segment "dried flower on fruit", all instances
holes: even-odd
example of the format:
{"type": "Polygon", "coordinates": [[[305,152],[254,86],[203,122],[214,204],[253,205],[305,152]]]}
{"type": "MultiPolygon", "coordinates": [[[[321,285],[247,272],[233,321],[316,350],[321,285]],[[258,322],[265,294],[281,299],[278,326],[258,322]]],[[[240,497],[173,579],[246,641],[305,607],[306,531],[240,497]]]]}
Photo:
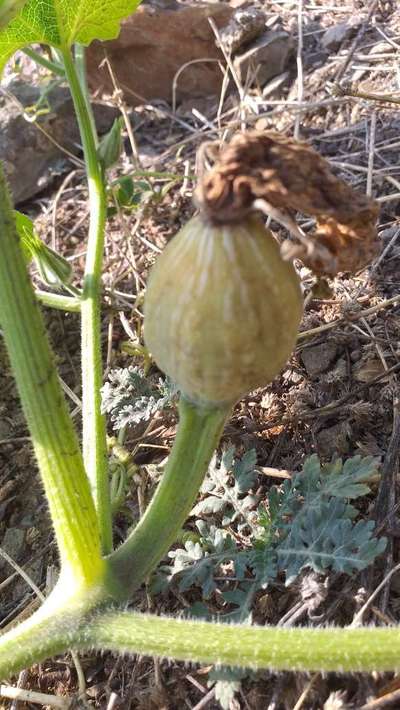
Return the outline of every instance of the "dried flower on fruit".
{"type": "Polygon", "coordinates": [[[213,156],[216,160],[214,167],[202,180],[196,192],[196,200],[203,213],[216,222],[237,221],[253,211],[255,201],[264,201],[266,208],[279,211],[290,218],[293,211],[299,211],[317,218],[316,230],[291,253],[317,273],[331,276],[340,271],[354,271],[366,265],[375,253],[377,244],[376,225],[378,206],[376,202],[365,195],[354,190],[332,173],[328,162],[306,143],[293,140],[277,133],[252,131],[235,135],[229,144],[216,152],[214,145],[213,156]]]}

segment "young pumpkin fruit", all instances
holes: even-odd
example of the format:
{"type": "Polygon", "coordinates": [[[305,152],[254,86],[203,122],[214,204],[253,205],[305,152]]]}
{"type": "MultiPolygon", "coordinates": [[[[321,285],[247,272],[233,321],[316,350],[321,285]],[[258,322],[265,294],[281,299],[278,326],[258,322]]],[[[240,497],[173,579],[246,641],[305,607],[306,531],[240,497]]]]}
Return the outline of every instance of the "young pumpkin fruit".
{"type": "Polygon", "coordinates": [[[237,223],[216,225],[199,215],[192,218],[171,241],[159,257],[150,275],[145,302],[145,341],[159,367],[176,383],[187,398],[206,407],[231,405],[247,392],[271,382],[286,362],[295,344],[303,308],[299,279],[292,264],[282,259],[279,247],[272,234],[257,216],[250,216],[237,223]]]}

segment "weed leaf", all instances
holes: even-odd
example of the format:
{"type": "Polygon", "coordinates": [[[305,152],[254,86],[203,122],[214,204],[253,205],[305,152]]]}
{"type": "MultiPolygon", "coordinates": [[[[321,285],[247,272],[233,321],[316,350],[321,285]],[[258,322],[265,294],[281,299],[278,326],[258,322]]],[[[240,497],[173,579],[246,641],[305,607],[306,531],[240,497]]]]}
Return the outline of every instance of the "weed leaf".
{"type": "Polygon", "coordinates": [[[310,508],[295,517],[291,524],[289,534],[279,545],[277,549],[278,566],[281,570],[286,572],[286,584],[290,584],[298,575],[304,567],[310,567],[320,573],[326,572],[327,568],[350,575],[367,567],[377,555],[385,550],[386,539],[377,539],[372,537],[374,526],[373,521],[359,521],[354,525],[346,515],[346,504],[339,500],[333,501],[320,501],[318,508],[310,508]]]}

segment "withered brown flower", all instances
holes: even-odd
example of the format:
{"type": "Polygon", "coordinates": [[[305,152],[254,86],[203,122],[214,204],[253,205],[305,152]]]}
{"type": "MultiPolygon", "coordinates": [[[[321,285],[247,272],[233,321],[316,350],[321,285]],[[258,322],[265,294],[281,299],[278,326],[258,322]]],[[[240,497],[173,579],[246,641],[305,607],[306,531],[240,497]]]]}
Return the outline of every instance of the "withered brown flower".
{"type": "Polygon", "coordinates": [[[234,135],[230,143],[214,153],[216,161],[212,168],[201,180],[195,194],[195,199],[203,215],[215,223],[229,223],[241,220],[263,201],[266,208],[270,207],[272,215],[277,212],[291,220],[295,211],[316,217],[316,230],[306,235],[304,240],[291,250],[291,255],[299,258],[316,273],[332,276],[341,271],[354,271],[366,265],[376,252],[377,243],[376,224],[378,205],[374,200],[357,191],[333,174],[328,162],[306,143],[294,140],[275,132],[251,131],[234,135]]]}

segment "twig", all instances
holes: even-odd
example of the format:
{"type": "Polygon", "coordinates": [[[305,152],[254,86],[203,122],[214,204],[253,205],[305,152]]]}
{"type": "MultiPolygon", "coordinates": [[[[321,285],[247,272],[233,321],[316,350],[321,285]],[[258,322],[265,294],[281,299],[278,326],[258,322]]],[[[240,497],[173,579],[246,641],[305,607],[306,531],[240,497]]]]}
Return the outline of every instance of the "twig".
{"type": "Polygon", "coordinates": [[[15,103],[24,119],[29,123],[34,124],[37,129],[59,150],[69,158],[73,163],[79,167],[83,167],[83,161],[76,156],[70,151],[59,143],[39,122],[36,115],[33,117],[28,114],[25,107],[18,99],[15,95],[8,91],[4,87],[0,87],[0,92],[15,103]]]}
{"type": "Polygon", "coordinates": [[[359,710],[378,710],[379,708],[383,708],[396,703],[397,707],[399,707],[400,699],[400,690],[395,690],[395,691],[388,693],[383,696],[365,704],[360,707],[359,706],[359,710]]]}
{"type": "Polygon", "coordinates": [[[114,708],[118,706],[120,703],[121,698],[114,692],[111,692],[108,702],[106,710],[114,710],[114,708]]]}
{"type": "Polygon", "coordinates": [[[350,48],[345,61],[342,66],[338,71],[335,77],[335,81],[338,83],[345,73],[353,58],[354,54],[368,27],[370,20],[378,5],[379,0],[373,0],[370,6],[369,10],[365,19],[361,25],[356,35],[350,48]]]}
{"type": "MultiPolygon", "coordinates": [[[[297,52],[296,58],[297,72],[297,95],[298,103],[301,104],[303,100],[304,92],[304,88],[303,65],[302,61],[303,41],[303,0],[298,0],[297,10],[298,9],[297,19],[298,29],[297,52]]],[[[294,137],[297,141],[300,136],[300,113],[297,113],[295,118],[294,131],[294,137]]]]}
{"type": "Polygon", "coordinates": [[[345,97],[345,96],[363,99],[385,103],[400,104],[400,98],[394,97],[390,94],[379,94],[361,91],[353,89],[347,86],[339,86],[335,85],[334,90],[335,94],[340,97],[345,97]]]}
{"type": "Polygon", "coordinates": [[[303,706],[313,686],[320,675],[319,673],[315,673],[311,678],[305,687],[296,703],[293,707],[293,710],[300,710],[303,706]]]}
{"type": "MultiPolygon", "coordinates": [[[[400,406],[399,389],[395,384],[395,389],[393,397],[393,423],[392,432],[383,465],[379,489],[374,508],[374,517],[378,526],[382,525],[383,522],[387,523],[390,529],[393,516],[393,511],[396,505],[396,484],[398,469],[400,450],[400,406]]],[[[393,563],[393,539],[389,536],[388,545],[385,553],[384,570],[386,574],[389,573],[393,563]]],[[[385,586],[380,603],[380,610],[384,612],[386,610],[389,599],[389,587],[385,586]]]]}
{"type": "Polygon", "coordinates": [[[398,370],[400,370],[400,363],[396,363],[395,365],[389,368],[379,375],[364,383],[355,388],[342,397],[327,405],[314,410],[311,412],[300,412],[292,419],[304,421],[318,417],[322,417],[331,416],[333,412],[344,404],[350,399],[366,388],[376,384],[398,370]]]}
{"type": "Polygon", "coordinates": [[[181,65],[175,74],[173,78],[172,87],[172,112],[174,116],[176,114],[177,100],[177,93],[178,81],[182,73],[189,67],[195,64],[204,63],[216,63],[221,65],[220,59],[214,58],[209,58],[206,57],[202,58],[198,58],[188,61],[181,65]]]}
{"type": "MultiPolygon", "coordinates": [[[[399,227],[387,245],[381,253],[376,261],[371,268],[369,273],[368,282],[370,281],[371,277],[376,271],[381,263],[384,259],[393,246],[397,240],[400,234],[400,229],[399,227]]],[[[362,287],[365,288],[365,286],[362,287]]]]}
{"type": "Polygon", "coordinates": [[[21,566],[10,557],[6,551],[0,548],[0,556],[4,558],[9,565],[21,576],[28,585],[35,593],[42,603],[45,599],[45,596],[27,573],[21,566]]]}
{"type": "Polygon", "coordinates": [[[400,300],[400,294],[389,299],[384,300],[380,304],[364,309],[360,311],[350,318],[348,316],[339,318],[335,320],[309,330],[303,331],[298,334],[298,341],[308,338],[335,327],[340,324],[366,317],[375,313],[382,309],[394,304],[395,303],[400,300]]]}
{"type": "Polygon", "coordinates": [[[374,516],[379,526],[388,514],[388,512],[394,508],[395,504],[395,487],[396,477],[400,453],[400,400],[398,388],[393,397],[393,424],[391,436],[382,468],[382,476],[379,491],[376,500],[374,510],[374,516]]]}
{"type": "Polygon", "coordinates": [[[361,626],[364,614],[372,602],[384,587],[394,574],[400,570],[400,564],[398,564],[389,572],[378,586],[371,595],[354,617],[352,622],[350,626],[355,627],[361,626]]]}
{"type": "Polygon", "coordinates": [[[213,698],[215,694],[215,687],[213,687],[192,709],[193,710],[201,710],[207,706],[208,704],[213,698]]]}
{"type": "Polygon", "coordinates": [[[370,128],[369,142],[368,165],[366,192],[367,196],[371,197],[372,193],[373,172],[374,162],[375,143],[376,127],[376,111],[373,111],[371,115],[370,128]]]}
{"type": "Polygon", "coordinates": [[[274,478],[283,479],[291,479],[294,473],[285,469],[278,469],[271,467],[258,467],[256,470],[261,474],[265,476],[274,478]]]}
{"type": "Polygon", "coordinates": [[[53,249],[57,251],[56,229],[57,223],[57,213],[58,203],[63,193],[67,186],[72,180],[75,176],[77,172],[76,168],[70,172],[63,181],[54,198],[52,208],[52,235],[51,244],[53,249]]]}
{"type": "MultiPolygon", "coordinates": [[[[25,684],[28,678],[29,674],[29,672],[25,669],[25,670],[21,671],[18,677],[16,688],[21,689],[25,684]]],[[[13,699],[12,704],[11,702],[10,710],[19,710],[19,703],[18,699],[13,699]]]]}
{"type": "Polygon", "coordinates": [[[123,99],[123,91],[119,85],[117,79],[106,52],[105,52],[105,57],[102,63],[106,64],[114,90],[113,97],[120,112],[123,118],[125,127],[126,128],[132,152],[133,160],[135,168],[141,168],[141,163],[138,149],[131,123],[125,103],[123,99]]]}
{"type": "Polygon", "coordinates": [[[66,710],[71,707],[71,699],[61,697],[18,688],[10,686],[0,685],[0,695],[12,699],[16,699],[22,702],[28,703],[28,702],[42,705],[47,705],[56,708],[62,708],[66,710]]]}
{"type": "Polygon", "coordinates": [[[218,28],[213,18],[209,16],[208,21],[213,31],[218,43],[218,45],[222,52],[235,84],[237,88],[240,102],[240,118],[241,130],[245,130],[246,126],[244,107],[245,91],[240,81],[232,60],[230,53],[226,49],[218,28]]]}

